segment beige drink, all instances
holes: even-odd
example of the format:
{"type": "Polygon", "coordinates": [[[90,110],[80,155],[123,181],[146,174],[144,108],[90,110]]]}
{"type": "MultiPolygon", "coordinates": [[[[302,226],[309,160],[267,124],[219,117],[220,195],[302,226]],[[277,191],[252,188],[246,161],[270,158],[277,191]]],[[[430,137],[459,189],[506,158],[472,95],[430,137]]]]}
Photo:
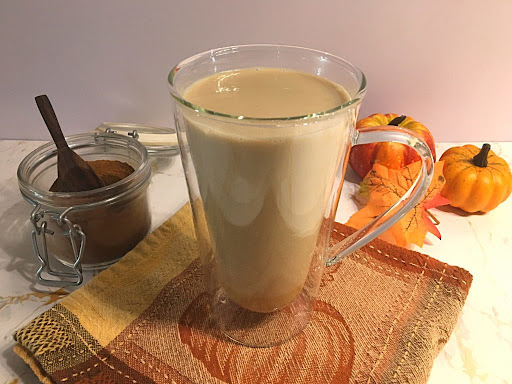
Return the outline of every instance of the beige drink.
{"type": "Polygon", "coordinates": [[[349,137],[348,127],[353,116],[345,113],[335,113],[315,119],[287,121],[283,120],[252,120],[247,118],[279,118],[305,115],[322,112],[344,104],[351,98],[342,87],[324,78],[300,72],[275,68],[255,68],[218,73],[195,82],[184,93],[185,100],[206,109],[243,118],[228,121],[187,111],[184,115],[188,141],[205,211],[196,206],[196,214],[204,214],[211,241],[207,246],[212,261],[222,287],[234,302],[252,311],[269,312],[288,305],[300,294],[311,266],[320,227],[325,216],[337,168],[349,137]]]}

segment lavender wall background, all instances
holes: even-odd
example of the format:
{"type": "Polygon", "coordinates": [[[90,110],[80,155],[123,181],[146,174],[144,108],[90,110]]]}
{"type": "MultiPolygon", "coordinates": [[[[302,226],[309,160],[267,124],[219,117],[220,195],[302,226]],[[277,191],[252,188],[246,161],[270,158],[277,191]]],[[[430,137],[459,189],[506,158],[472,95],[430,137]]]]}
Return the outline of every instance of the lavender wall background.
{"type": "Polygon", "coordinates": [[[13,0],[0,3],[0,138],[49,139],[32,98],[46,92],[51,98],[67,134],[91,130],[104,121],[125,121],[169,126],[172,122],[169,98],[166,88],[166,75],[176,62],[195,53],[220,46],[261,42],[297,45],[320,49],[343,57],[362,68],[368,77],[369,89],[361,117],[377,111],[408,114],[425,123],[432,131],[436,141],[512,141],[511,117],[512,61],[512,2],[507,0],[415,1],[394,1],[368,0],[359,2],[338,0],[292,1],[252,1],[220,0],[216,1],[56,0],[13,0]]]}

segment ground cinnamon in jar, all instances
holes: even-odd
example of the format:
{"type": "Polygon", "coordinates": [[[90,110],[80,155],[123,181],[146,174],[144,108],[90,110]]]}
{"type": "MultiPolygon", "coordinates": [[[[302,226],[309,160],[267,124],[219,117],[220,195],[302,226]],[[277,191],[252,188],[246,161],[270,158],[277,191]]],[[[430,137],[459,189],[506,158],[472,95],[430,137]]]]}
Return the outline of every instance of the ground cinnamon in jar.
{"type": "MultiPolygon", "coordinates": [[[[106,186],[113,184],[125,178],[135,171],[128,163],[115,160],[94,160],[92,161],[87,161],[87,163],[94,171],[106,186]]],[[[57,180],[55,180],[50,189],[51,192],[66,192],[59,189],[59,186],[57,180]]]]}
{"type": "MultiPolygon", "coordinates": [[[[86,244],[82,262],[83,266],[99,267],[111,264],[128,252],[146,236],[150,229],[151,219],[145,186],[134,191],[119,191],[127,195],[111,204],[105,203],[95,208],[71,210],[67,216],[73,224],[78,224],[86,236],[86,244]]],[[[94,160],[87,162],[93,169],[106,186],[119,182],[134,173],[134,168],[127,163],[115,160],[94,160]]],[[[48,236],[47,241],[49,250],[60,259],[72,263],[76,260],[69,237],[58,235],[69,229],[64,225],[59,228],[51,228],[57,235],[48,236]]],[[[51,187],[50,191],[59,192],[57,179],[51,187]]],[[[69,206],[75,205],[75,201],[70,197],[69,206]]]]}

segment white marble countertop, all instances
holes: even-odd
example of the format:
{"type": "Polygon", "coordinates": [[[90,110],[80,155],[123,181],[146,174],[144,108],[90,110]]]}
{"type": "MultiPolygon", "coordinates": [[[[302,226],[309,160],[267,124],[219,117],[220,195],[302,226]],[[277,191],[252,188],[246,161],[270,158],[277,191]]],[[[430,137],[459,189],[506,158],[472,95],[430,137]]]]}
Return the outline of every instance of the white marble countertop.
{"type": "MultiPolygon", "coordinates": [[[[461,216],[449,211],[435,210],[435,215],[440,221],[439,229],[443,237],[441,241],[429,234],[427,243],[420,251],[447,263],[465,268],[473,274],[474,280],[466,304],[450,339],[435,361],[428,383],[512,383],[512,237],[510,221],[512,217],[512,197],[495,210],[484,215],[473,215],[461,216]]],[[[22,198],[18,188],[16,174],[17,166],[26,155],[42,143],[34,141],[0,141],[0,225],[0,383],[36,383],[37,379],[25,363],[12,352],[14,331],[50,307],[60,297],[46,287],[36,285],[34,275],[38,264],[31,247],[29,214],[32,208],[22,198]]],[[[188,198],[184,176],[179,158],[175,157],[166,161],[159,161],[154,164],[154,172],[149,191],[154,229],[184,204],[188,198]]],[[[337,214],[337,221],[345,222],[356,208],[350,196],[357,188],[354,175],[348,172],[339,205],[344,209],[337,214]]],[[[493,150],[512,165],[512,143],[491,143],[493,150]]],[[[442,154],[452,143],[437,144],[437,154],[442,154]]]]}

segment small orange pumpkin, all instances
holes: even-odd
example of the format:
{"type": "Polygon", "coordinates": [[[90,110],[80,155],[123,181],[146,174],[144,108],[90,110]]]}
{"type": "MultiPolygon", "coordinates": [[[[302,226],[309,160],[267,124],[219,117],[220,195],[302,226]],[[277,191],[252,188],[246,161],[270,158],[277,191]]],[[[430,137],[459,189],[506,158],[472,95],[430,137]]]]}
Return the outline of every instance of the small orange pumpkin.
{"type": "Polygon", "coordinates": [[[465,145],[461,147],[453,147],[444,152],[440,159],[444,163],[443,174],[447,182],[440,194],[451,201],[451,205],[471,213],[480,211],[487,212],[493,209],[506,200],[512,191],[512,174],[506,161],[495,154],[489,144],[484,144],[481,150],[473,145],[465,145]]]}
{"type": "MultiPolygon", "coordinates": [[[[400,169],[410,164],[420,160],[420,158],[414,149],[402,144],[389,142],[383,143],[376,143],[357,145],[352,148],[350,153],[349,160],[350,165],[358,175],[364,178],[376,163],[392,169],[400,169]]],[[[358,129],[368,127],[373,127],[393,125],[407,129],[421,136],[430,148],[435,162],[436,156],[434,138],[426,126],[410,117],[404,115],[400,116],[396,114],[382,114],[376,113],[358,121],[356,127],[358,129]]]]}

